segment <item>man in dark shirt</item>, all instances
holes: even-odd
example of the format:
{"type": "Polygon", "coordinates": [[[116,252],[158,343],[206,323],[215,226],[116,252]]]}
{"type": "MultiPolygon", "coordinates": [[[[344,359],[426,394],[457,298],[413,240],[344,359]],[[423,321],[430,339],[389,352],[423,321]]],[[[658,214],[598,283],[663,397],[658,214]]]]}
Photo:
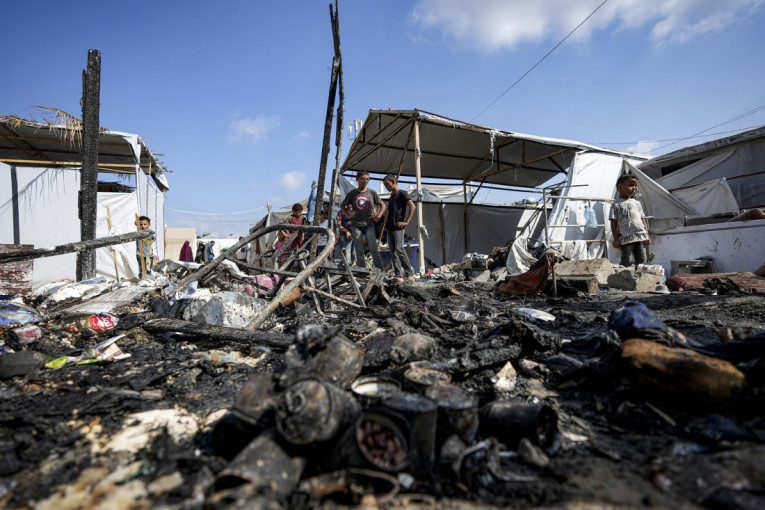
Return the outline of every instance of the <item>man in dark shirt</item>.
{"type": "Polygon", "coordinates": [[[341,204],[341,208],[348,212],[348,216],[351,220],[353,238],[358,266],[364,267],[364,240],[366,240],[366,246],[379,269],[384,271],[384,265],[377,246],[377,241],[375,233],[375,223],[381,219],[385,210],[385,205],[380,201],[379,197],[375,191],[367,188],[369,180],[369,174],[365,171],[359,171],[357,175],[358,187],[348,193],[341,204]]]}
{"type": "Polygon", "coordinates": [[[396,176],[389,174],[383,180],[384,187],[391,193],[388,205],[388,214],[385,227],[388,232],[388,243],[395,274],[393,281],[402,282],[404,276],[410,280],[414,280],[414,271],[406,253],[404,245],[404,229],[411,220],[415,211],[415,206],[408,193],[397,186],[396,176]]]}

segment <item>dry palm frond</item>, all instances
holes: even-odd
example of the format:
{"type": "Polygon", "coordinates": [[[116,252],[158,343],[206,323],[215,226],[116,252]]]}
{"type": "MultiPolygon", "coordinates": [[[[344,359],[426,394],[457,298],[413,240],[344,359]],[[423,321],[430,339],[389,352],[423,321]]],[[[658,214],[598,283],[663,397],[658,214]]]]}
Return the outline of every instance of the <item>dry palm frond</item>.
{"type": "MultiPolygon", "coordinates": [[[[12,128],[17,128],[22,125],[28,125],[39,129],[46,128],[51,130],[61,141],[74,145],[81,143],[82,129],[82,121],[74,116],[58,108],[42,106],[34,106],[43,120],[28,119],[24,119],[15,115],[6,115],[0,117],[0,122],[7,123],[12,128]]],[[[99,127],[99,133],[104,134],[109,132],[107,128],[99,127]]]]}

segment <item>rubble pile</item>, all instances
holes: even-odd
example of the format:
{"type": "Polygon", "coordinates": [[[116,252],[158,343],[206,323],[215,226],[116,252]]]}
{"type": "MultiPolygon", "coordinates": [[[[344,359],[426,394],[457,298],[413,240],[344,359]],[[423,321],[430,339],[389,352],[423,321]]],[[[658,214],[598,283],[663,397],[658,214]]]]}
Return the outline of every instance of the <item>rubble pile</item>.
{"type": "Polygon", "coordinates": [[[226,260],[195,280],[199,264],[164,261],[152,277],[137,283],[63,282],[39,290],[31,300],[5,300],[0,307],[0,505],[9,508],[182,508],[447,507],[568,507],[572,506],[762,508],[765,503],[765,419],[762,415],[765,377],[765,309],[762,296],[729,286],[719,293],[712,287],[670,294],[601,288],[617,274],[591,261],[587,270],[561,270],[555,297],[547,279],[533,282],[544,292],[519,296],[500,293],[505,275],[485,268],[451,267],[415,283],[389,283],[381,273],[324,264],[276,306],[280,285],[270,289],[226,260]],[[598,286],[571,283],[583,274],[598,286]]]}

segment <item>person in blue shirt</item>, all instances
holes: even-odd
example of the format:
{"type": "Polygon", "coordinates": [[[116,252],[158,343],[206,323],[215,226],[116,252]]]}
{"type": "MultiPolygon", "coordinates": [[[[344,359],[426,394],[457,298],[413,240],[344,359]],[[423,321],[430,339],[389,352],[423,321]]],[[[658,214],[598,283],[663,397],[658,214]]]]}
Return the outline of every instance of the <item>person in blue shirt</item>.
{"type": "Polygon", "coordinates": [[[214,248],[215,243],[214,239],[213,241],[210,241],[210,243],[206,245],[205,250],[205,255],[204,259],[208,262],[214,260],[215,256],[213,246],[214,248]]]}

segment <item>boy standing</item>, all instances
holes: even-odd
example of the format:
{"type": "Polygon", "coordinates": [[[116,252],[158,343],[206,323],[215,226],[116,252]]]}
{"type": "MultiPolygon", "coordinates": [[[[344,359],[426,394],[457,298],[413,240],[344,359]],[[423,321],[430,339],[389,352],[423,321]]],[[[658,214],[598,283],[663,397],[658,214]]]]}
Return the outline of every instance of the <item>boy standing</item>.
{"type": "Polygon", "coordinates": [[[375,191],[366,187],[370,179],[367,171],[358,171],[357,176],[358,187],[347,194],[341,205],[342,209],[348,211],[348,216],[351,220],[353,241],[355,246],[357,266],[364,267],[364,240],[366,239],[367,247],[375,263],[382,272],[384,265],[377,247],[377,241],[375,233],[375,223],[380,220],[385,210],[385,205],[380,201],[379,197],[375,191]]]}
{"type": "Polygon", "coordinates": [[[387,174],[383,181],[384,186],[391,194],[388,205],[388,213],[385,227],[388,232],[388,243],[395,274],[393,281],[402,282],[404,276],[410,280],[414,280],[414,271],[407,256],[404,244],[404,228],[411,220],[415,211],[415,205],[405,190],[401,190],[397,185],[396,178],[393,174],[387,174]]]}
{"type": "Polygon", "coordinates": [[[620,264],[625,267],[630,265],[632,256],[634,253],[635,266],[646,262],[646,246],[651,244],[644,212],[640,203],[632,197],[637,189],[638,179],[632,175],[621,175],[617,181],[617,189],[619,196],[612,205],[609,216],[613,238],[613,247],[621,249],[621,259],[620,264]]]}
{"type": "MultiPolygon", "coordinates": [[[[156,236],[153,233],[150,237],[142,239],[136,240],[136,256],[138,263],[139,278],[143,278],[147,273],[151,271],[153,264],[153,251],[151,246],[154,241],[156,236]]],[[[148,230],[151,226],[151,221],[149,217],[145,216],[140,216],[137,221],[136,224],[139,230],[148,230]]]]}

